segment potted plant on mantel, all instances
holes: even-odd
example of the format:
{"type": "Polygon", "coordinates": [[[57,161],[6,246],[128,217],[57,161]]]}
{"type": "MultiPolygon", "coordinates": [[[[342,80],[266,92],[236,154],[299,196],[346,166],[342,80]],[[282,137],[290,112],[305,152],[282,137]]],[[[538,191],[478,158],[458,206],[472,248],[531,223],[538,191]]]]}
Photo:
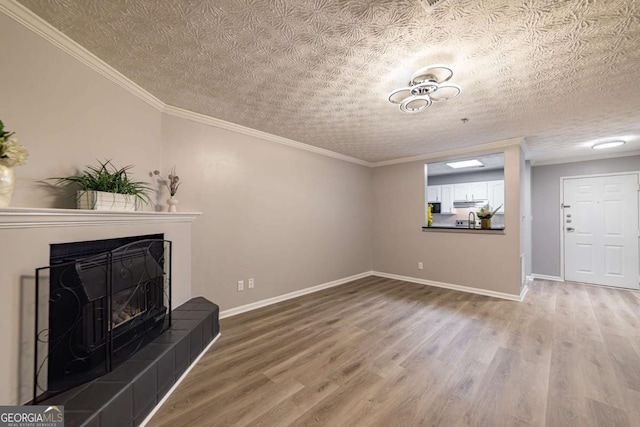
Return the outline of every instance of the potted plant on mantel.
{"type": "Polygon", "coordinates": [[[116,168],[109,160],[102,162],[98,161],[99,166],[87,166],[84,172],[80,175],[74,175],[65,177],[51,178],[57,180],[56,184],[68,186],[72,185],[79,187],[76,193],[78,209],[85,209],[107,211],[137,211],[141,203],[147,204],[150,200],[148,194],[151,189],[147,183],[139,181],[133,181],[127,173],[132,167],[131,165],[120,168],[116,168]]]}

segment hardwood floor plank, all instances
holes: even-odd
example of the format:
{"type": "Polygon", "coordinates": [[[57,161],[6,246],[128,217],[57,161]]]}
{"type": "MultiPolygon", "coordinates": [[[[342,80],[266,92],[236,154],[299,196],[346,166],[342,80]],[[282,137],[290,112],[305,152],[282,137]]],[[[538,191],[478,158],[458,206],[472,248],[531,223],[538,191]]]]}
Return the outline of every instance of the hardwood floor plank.
{"type": "Polygon", "coordinates": [[[588,405],[590,420],[594,426],[605,427],[626,427],[630,426],[629,420],[627,414],[623,411],[596,400],[588,399],[588,405]]]}
{"type": "Polygon", "coordinates": [[[335,392],[340,386],[328,380],[322,379],[320,381],[305,387],[290,398],[282,402],[258,417],[251,422],[251,426],[255,427],[278,426],[285,426],[289,425],[309,411],[320,402],[335,392]]]}
{"type": "Polygon", "coordinates": [[[640,354],[635,351],[627,337],[605,333],[604,337],[608,352],[612,362],[615,373],[619,381],[624,384],[630,389],[640,393],[640,354]]]}
{"type": "Polygon", "coordinates": [[[352,377],[332,393],[300,417],[292,422],[289,426],[302,426],[337,425],[353,411],[357,411],[358,407],[364,404],[379,390],[383,383],[383,379],[374,374],[364,371],[352,377]]]}
{"type": "Polygon", "coordinates": [[[486,373],[483,377],[479,389],[474,397],[472,406],[465,412],[465,424],[471,426],[482,426],[497,425],[502,422],[507,414],[501,413],[500,403],[508,391],[506,388],[508,380],[514,373],[518,367],[519,361],[518,355],[504,348],[499,348],[493,360],[486,373]]]}
{"type": "Polygon", "coordinates": [[[488,365],[472,360],[462,362],[457,366],[452,366],[448,368],[450,375],[447,381],[443,385],[439,392],[435,395],[429,407],[429,416],[428,418],[430,425],[439,426],[452,426],[461,424],[468,404],[479,391],[482,384],[481,380],[485,375],[488,369],[488,365]]]}
{"type": "Polygon", "coordinates": [[[149,423],[150,427],[183,425],[206,426],[391,426],[395,427],[434,426],[640,426],[640,292],[536,280],[529,284],[530,290],[525,302],[520,303],[376,277],[369,277],[222,320],[220,337],[149,423]]]}
{"type": "Polygon", "coordinates": [[[617,378],[613,364],[605,344],[597,341],[591,341],[580,344],[582,356],[580,360],[580,369],[582,373],[584,389],[584,396],[590,399],[621,409],[625,408],[623,388],[617,378]]]}
{"type": "Polygon", "coordinates": [[[624,389],[623,393],[625,401],[626,411],[629,419],[630,425],[635,426],[640,426],[640,393],[629,389],[624,389]]]}
{"type": "Polygon", "coordinates": [[[558,287],[556,295],[556,311],[554,321],[556,325],[555,330],[571,335],[572,339],[577,341],[583,338],[602,341],[602,337],[597,319],[592,308],[592,303],[587,290],[588,286],[570,283],[565,283],[558,287]]]}

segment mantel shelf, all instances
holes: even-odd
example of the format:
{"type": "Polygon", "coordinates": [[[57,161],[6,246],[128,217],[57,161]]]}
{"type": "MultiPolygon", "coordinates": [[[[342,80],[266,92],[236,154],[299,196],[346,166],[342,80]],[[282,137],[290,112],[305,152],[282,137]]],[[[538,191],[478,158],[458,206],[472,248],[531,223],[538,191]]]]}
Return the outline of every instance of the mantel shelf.
{"type": "Polygon", "coordinates": [[[142,211],[129,212],[113,211],[101,211],[70,209],[33,208],[0,208],[0,229],[11,229],[68,226],[89,226],[152,223],[192,223],[201,213],[199,212],[178,212],[174,213],[142,211]]]}

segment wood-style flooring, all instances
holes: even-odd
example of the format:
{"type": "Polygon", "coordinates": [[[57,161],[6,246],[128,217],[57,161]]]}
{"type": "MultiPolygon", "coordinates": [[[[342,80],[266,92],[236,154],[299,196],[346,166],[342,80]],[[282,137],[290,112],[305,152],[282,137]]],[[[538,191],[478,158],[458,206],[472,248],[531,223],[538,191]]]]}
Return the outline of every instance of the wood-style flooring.
{"type": "Polygon", "coordinates": [[[535,280],[524,302],[520,303],[376,277],[370,277],[223,320],[220,337],[152,419],[148,426],[532,426],[640,426],[640,293],[600,287],[535,280]]]}

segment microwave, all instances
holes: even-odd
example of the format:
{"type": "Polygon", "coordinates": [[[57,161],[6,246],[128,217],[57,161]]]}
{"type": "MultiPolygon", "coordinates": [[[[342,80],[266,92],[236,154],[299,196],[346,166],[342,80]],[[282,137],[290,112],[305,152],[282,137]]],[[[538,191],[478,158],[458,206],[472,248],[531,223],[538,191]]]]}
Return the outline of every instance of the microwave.
{"type": "Polygon", "coordinates": [[[428,203],[433,206],[432,207],[431,213],[434,214],[440,214],[441,212],[441,203],[439,202],[430,202],[428,203]]]}

